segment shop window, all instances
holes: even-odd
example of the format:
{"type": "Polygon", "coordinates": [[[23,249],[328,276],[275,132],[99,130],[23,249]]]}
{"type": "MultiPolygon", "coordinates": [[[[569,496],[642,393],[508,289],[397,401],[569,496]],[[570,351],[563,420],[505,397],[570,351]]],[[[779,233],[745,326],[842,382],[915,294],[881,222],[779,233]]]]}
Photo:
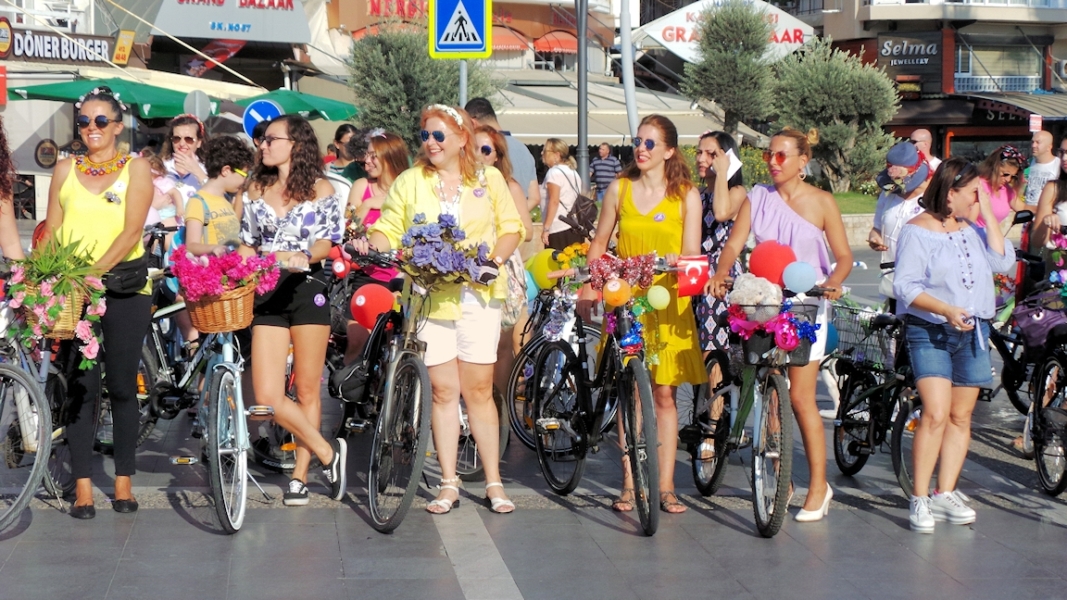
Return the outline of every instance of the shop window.
{"type": "Polygon", "coordinates": [[[1032,76],[1041,72],[1041,57],[1029,46],[995,46],[991,47],[972,47],[974,63],[971,67],[970,74],[978,76],[1032,76]]]}
{"type": "Polygon", "coordinates": [[[971,72],[971,54],[969,49],[963,46],[957,46],[956,51],[956,60],[955,73],[961,75],[969,75],[971,72]]]}

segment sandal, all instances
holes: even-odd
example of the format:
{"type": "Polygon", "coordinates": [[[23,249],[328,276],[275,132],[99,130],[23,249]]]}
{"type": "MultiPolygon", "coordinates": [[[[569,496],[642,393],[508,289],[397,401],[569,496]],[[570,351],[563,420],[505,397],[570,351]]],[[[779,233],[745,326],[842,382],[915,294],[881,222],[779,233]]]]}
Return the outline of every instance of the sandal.
{"type": "MultiPolygon", "coordinates": [[[[441,515],[449,513],[453,507],[458,507],[460,502],[458,497],[454,500],[447,498],[438,498],[428,503],[426,508],[427,512],[437,515],[441,515]]],[[[457,477],[447,479],[442,479],[438,487],[443,491],[448,490],[455,491],[459,495],[459,488],[455,485],[461,480],[457,477]]]]}
{"type": "Polygon", "coordinates": [[[502,482],[493,482],[485,485],[487,498],[490,502],[490,511],[497,514],[509,514],[515,511],[515,505],[510,499],[498,497],[489,497],[488,492],[489,488],[496,487],[503,489],[502,482]]]}
{"type": "Polygon", "coordinates": [[[671,514],[679,514],[687,511],[688,510],[679,500],[675,492],[671,491],[660,493],[660,509],[664,512],[671,514]]]}
{"type": "Polygon", "coordinates": [[[630,512],[634,510],[634,502],[633,498],[635,491],[633,488],[624,488],[618,497],[612,503],[612,509],[617,512],[630,512]],[[627,499],[624,497],[628,495],[628,493],[631,499],[627,499]]]}

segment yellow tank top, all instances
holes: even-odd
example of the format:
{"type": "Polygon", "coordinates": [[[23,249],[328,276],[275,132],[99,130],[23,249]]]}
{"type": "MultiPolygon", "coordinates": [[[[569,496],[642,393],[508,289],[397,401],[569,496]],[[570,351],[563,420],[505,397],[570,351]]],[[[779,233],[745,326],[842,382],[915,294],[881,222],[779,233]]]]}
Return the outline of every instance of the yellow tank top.
{"type": "MultiPolygon", "coordinates": [[[[125,199],[129,184],[129,169],[124,167],[116,181],[102,194],[93,194],[84,187],[76,176],[76,167],[72,166],[59,191],[59,201],[63,211],[63,221],[57,233],[60,240],[64,242],[78,241],[81,252],[87,253],[94,262],[99,260],[105,253],[124,228],[126,209],[125,199]],[[109,193],[113,199],[108,199],[109,193]]],[[[138,242],[122,261],[128,261],[139,257],[144,254],[144,246],[138,242]]]]}

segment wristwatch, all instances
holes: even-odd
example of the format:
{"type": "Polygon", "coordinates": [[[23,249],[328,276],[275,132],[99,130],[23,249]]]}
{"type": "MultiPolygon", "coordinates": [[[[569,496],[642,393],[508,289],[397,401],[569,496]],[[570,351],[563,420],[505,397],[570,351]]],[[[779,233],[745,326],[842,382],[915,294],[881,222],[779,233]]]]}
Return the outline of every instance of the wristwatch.
{"type": "Polygon", "coordinates": [[[496,256],[492,258],[493,262],[497,264],[498,266],[502,266],[505,261],[506,260],[502,257],[500,256],[496,256]]]}

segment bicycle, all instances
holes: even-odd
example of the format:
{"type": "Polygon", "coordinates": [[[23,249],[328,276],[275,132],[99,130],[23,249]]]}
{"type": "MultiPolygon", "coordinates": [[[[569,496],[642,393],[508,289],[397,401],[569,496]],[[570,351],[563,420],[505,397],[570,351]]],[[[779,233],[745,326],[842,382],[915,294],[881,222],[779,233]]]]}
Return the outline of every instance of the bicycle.
{"type": "MultiPolygon", "coordinates": [[[[546,330],[546,340],[534,362],[532,398],[536,432],[535,444],[540,466],[547,483],[557,494],[566,495],[576,488],[584,472],[587,452],[599,452],[608,414],[609,390],[613,390],[622,414],[621,446],[631,468],[634,482],[634,499],[643,533],[652,536],[658,528],[659,514],[654,502],[659,496],[659,475],[657,426],[649,373],[644,363],[644,345],[640,326],[632,312],[632,301],[615,308],[608,319],[607,335],[597,361],[595,376],[590,378],[590,357],[586,346],[588,334],[582,318],[574,313],[576,303],[572,297],[556,295],[550,322],[560,326],[546,330]],[[562,339],[563,325],[573,321],[577,353],[570,342],[562,339]],[[600,392],[594,402],[593,392],[600,392]]],[[[573,284],[590,280],[588,267],[552,273],[571,278],[573,284]]],[[[665,272],[670,268],[659,258],[654,271],[665,272]]]]}
{"type": "MultiPolygon", "coordinates": [[[[809,360],[811,342],[802,338],[798,346],[789,352],[776,347],[773,335],[757,331],[747,340],[731,334],[731,348],[737,348],[742,356],[729,362],[743,362],[740,372],[732,372],[720,353],[711,353],[706,361],[708,373],[717,366],[722,374],[721,382],[712,390],[707,383],[700,385],[694,401],[696,414],[700,415],[698,427],[687,431],[685,440],[679,441],[698,449],[710,443],[713,450],[693,461],[694,476],[701,494],[712,495],[721,486],[730,454],[752,446],[751,479],[753,510],[757,531],[764,537],[773,537],[780,529],[787,511],[792,462],[792,410],[787,379],[780,371],[785,366],[805,366],[809,360]],[[748,426],[750,415],[752,423],[750,432],[748,426]]],[[[790,302],[783,310],[789,310],[797,319],[811,323],[815,321],[817,306],[790,302]]],[[[808,292],[806,296],[820,296],[823,290],[817,288],[808,292]]],[[[725,318],[720,317],[720,326],[729,327],[725,318]]],[[[748,307],[739,305],[741,309],[763,309],[767,307],[748,307]]]]}
{"type": "Polygon", "coordinates": [[[1036,406],[1028,420],[1030,436],[1033,442],[1035,463],[1039,482],[1044,492],[1051,496],[1057,496],[1067,489],[1067,405],[1064,400],[1067,389],[1067,345],[1061,342],[1049,354],[1035,382],[1038,394],[1034,397],[1041,400],[1040,407],[1036,406]]]}
{"type": "MultiPolygon", "coordinates": [[[[357,391],[341,398],[355,405],[357,415],[348,419],[348,429],[361,432],[374,427],[368,471],[368,503],[373,527],[380,532],[389,533],[399,526],[409,509],[420,481],[430,435],[431,386],[427,369],[422,359],[426,344],[417,338],[418,327],[428,306],[428,297],[408,280],[401,295],[399,308],[381,314],[372,329],[364,350],[348,376],[357,378],[351,388],[357,391]]],[[[369,252],[363,256],[352,251],[353,258],[357,263],[389,267],[397,267],[397,254],[369,252]]]]}

